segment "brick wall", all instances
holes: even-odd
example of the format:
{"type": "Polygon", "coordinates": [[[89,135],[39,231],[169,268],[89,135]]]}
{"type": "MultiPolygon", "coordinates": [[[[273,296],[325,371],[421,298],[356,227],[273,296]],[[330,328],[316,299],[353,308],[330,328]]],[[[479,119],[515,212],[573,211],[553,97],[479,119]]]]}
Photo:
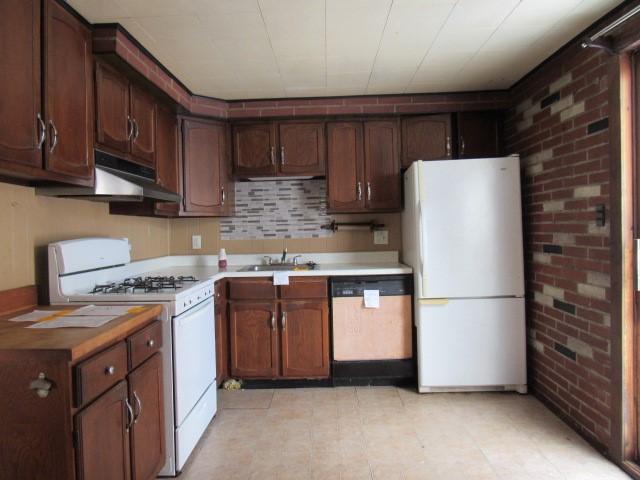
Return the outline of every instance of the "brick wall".
{"type": "Polygon", "coordinates": [[[566,50],[512,88],[513,106],[508,112],[506,126],[507,151],[520,153],[522,160],[528,307],[529,379],[532,390],[587,437],[605,449],[610,445],[611,379],[609,227],[596,225],[596,206],[609,207],[609,176],[607,55],[600,50],[580,48],[576,45],[566,50]]]}

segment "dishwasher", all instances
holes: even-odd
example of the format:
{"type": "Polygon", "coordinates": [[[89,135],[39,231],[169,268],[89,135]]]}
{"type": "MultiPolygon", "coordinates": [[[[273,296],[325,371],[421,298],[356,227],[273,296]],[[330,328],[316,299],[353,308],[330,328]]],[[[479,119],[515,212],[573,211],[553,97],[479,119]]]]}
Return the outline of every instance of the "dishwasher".
{"type": "Polygon", "coordinates": [[[415,383],[416,365],[414,354],[415,337],[412,316],[412,280],[410,274],[389,276],[338,277],[331,278],[332,340],[332,379],[334,385],[401,385],[415,383]],[[370,301],[365,305],[365,290],[370,301]]]}

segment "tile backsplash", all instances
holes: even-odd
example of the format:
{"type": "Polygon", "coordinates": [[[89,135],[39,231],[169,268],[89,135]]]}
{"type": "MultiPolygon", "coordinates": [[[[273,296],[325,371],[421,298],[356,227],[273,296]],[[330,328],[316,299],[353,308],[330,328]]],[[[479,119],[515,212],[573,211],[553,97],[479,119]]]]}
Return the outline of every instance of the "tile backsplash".
{"type": "Polygon", "coordinates": [[[277,180],[276,181],[238,182],[235,187],[236,212],[234,217],[220,219],[220,234],[222,240],[297,238],[318,238],[331,236],[331,232],[320,227],[332,221],[326,210],[326,180],[277,180]]]}

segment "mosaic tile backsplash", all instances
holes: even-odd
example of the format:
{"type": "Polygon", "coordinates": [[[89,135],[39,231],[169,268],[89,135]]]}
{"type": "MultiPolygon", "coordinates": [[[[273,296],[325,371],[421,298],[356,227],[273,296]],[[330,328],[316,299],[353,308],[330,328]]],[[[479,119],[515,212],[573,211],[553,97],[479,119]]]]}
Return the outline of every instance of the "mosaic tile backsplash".
{"type": "Polygon", "coordinates": [[[321,226],[331,222],[331,218],[326,211],[326,180],[276,180],[278,181],[240,182],[235,183],[236,213],[234,217],[220,219],[220,232],[222,240],[267,239],[282,238],[319,238],[331,235],[331,231],[321,229],[321,226]]]}

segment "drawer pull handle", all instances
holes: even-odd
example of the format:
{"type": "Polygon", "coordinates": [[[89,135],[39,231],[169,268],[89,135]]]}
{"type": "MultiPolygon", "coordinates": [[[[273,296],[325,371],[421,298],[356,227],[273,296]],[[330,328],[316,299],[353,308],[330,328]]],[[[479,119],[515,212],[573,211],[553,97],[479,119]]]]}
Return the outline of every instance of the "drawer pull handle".
{"type": "Polygon", "coordinates": [[[30,382],[29,388],[36,391],[37,395],[41,398],[46,398],[48,395],[51,388],[53,384],[50,380],[46,379],[46,373],[40,372],[37,379],[30,382]]]}
{"type": "Polygon", "coordinates": [[[150,348],[154,347],[155,343],[156,342],[152,339],[149,339],[147,342],[147,346],[150,348]]]}
{"type": "Polygon", "coordinates": [[[112,365],[110,366],[108,366],[105,370],[105,374],[108,375],[114,375],[115,371],[115,367],[112,365]]]}
{"type": "Polygon", "coordinates": [[[129,399],[125,399],[125,402],[127,410],[127,414],[128,420],[126,426],[126,431],[128,432],[131,428],[133,424],[134,419],[134,415],[132,407],[128,400],[129,399]]]}
{"type": "Polygon", "coordinates": [[[142,411],[142,403],[136,391],[133,392],[133,393],[137,408],[136,409],[137,411],[134,418],[134,424],[137,423],[142,411]]]}

